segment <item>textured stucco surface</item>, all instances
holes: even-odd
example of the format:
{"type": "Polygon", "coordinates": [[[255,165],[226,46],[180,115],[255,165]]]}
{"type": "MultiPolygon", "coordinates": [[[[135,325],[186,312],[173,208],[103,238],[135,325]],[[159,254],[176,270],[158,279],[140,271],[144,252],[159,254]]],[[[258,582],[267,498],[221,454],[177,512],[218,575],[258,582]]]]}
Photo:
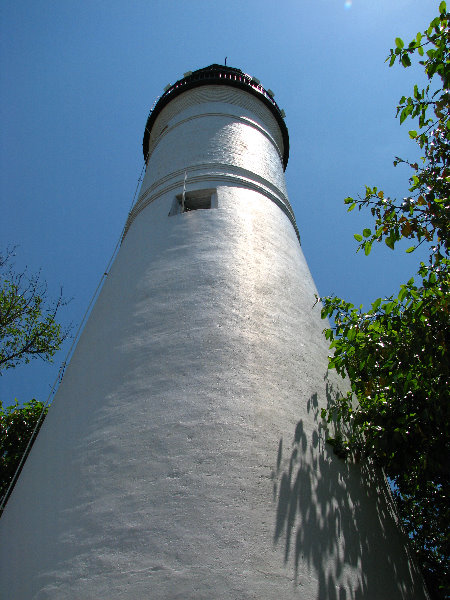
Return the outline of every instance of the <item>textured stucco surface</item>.
{"type": "MultiPolygon", "coordinates": [[[[425,598],[420,579],[409,562],[403,541],[396,527],[385,488],[373,472],[340,462],[325,445],[319,422],[319,410],[343,383],[327,375],[327,349],[318,307],[313,308],[315,288],[291,222],[266,190],[282,199],[285,190],[279,154],[266,135],[241,121],[212,115],[191,119],[179,114],[172,118],[187,119],[155,143],[141,195],[150,201],[136,214],[67,370],[64,379],[0,523],[0,598],[20,600],[155,599],[297,599],[325,600],[425,598]],[[235,179],[201,166],[187,188],[217,189],[217,208],[168,217],[175,196],[183,188],[184,164],[228,164],[235,179]],[[256,189],[244,183],[253,171],[256,189]]],[[[264,128],[266,124],[255,114],[246,114],[264,128]]]]}

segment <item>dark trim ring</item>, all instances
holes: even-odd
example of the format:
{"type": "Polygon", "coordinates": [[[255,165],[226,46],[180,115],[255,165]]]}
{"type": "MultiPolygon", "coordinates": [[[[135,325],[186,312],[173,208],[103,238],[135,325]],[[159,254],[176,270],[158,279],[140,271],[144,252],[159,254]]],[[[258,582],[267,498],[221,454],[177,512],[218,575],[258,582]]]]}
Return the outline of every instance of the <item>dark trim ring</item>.
{"type": "Polygon", "coordinates": [[[145,129],[143,140],[143,152],[145,161],[147,161],[149,151],[150,133],[158,115],[169,102],[179,95],[188,90],[205,85],[227,85],[239,88],[254,95],[270,109],[276,120],[281,130],[284,148],[283,165],[285,171],[289,157],[289,135],[282,113],[272,96],[256,81],[250,76],[235,68],[214,64],[208,67],[195,71],[191,74],[179,80],[165,91],[149,114],[145,129]]]}

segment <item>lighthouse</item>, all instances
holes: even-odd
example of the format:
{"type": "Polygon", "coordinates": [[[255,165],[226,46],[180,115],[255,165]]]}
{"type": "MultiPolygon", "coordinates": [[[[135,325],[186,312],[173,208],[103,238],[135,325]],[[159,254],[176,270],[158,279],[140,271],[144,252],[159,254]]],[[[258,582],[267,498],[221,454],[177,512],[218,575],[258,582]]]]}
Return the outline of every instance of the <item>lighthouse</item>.
{"type": "Polygon", "coordinates": [[[427,596],[399,527],[387,484],[372,466],[342,462],[328,446],[319,410],[347,389],[343,380],[327,370],[328,349],[318,308],[314,306],[315,286],[302,253],[299,230],[288,197],[283,174],[289,158],[289,138],[284,116],[270,91],[255,78],[229,66],[213,65],[185,75],[165,90],[147,119],[143,141],[146,171],[139,197],[127,220],[121,246],[42,427],[0,521],[0,597],[13,600],[163,599],[222,600],[352,600],[421,599],[427,596]]]}

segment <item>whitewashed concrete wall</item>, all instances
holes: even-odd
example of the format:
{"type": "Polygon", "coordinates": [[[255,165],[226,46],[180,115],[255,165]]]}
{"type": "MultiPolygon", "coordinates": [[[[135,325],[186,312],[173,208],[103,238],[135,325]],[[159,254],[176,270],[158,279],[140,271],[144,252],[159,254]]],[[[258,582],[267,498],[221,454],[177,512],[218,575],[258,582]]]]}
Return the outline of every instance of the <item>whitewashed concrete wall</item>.
{"type": "Polygon", "coordinates": [[[220,181],[229,185],[245,186],[259,191],[280,205],[294,223],[294,217],[287,196],[282,166],[283,142],[276,119],[268,108],[249,94],[241,90],[222,85],[196,88],[177,97],[164,108],[155,123],[150,137],[149,164],[137,204],[130,220],[144,207],[170,191],[180,191],[186,173],[188,190],[211,186],[207,182],[220,181]]]}
{"type": "Polygon", "coordinates": [[[238,104],[207,101],[172,114],[166,131],[154,143],[140,199],[121,249],[88,322],[54,402],[0,522],[0,598],[19,600],[158,599],[233,600],[242,599],[371,600],[426,598],[421,581],[408,559],[404,542],[395,526],[386,489],[370,470],[341,462],[325,445],[318,412],[341,384],[327,373],[327,350],[318,308],[313,308],[315,289],[292,224],[278,204],[287,202],[272,116],[260,117],[265,107],[250,96],[255,112],[238,104]],[[168,217],[175,195],[181,193],[185,166],[188,170],[187,189],[216,188],[217,208],[168,217]]]}

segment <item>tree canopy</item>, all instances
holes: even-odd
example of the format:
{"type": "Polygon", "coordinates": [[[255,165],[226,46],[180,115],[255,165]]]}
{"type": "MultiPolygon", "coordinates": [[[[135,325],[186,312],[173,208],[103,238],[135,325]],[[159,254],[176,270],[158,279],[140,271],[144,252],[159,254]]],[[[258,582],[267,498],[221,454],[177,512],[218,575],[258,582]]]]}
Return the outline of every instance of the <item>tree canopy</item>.
{"type": "Polygon", "coordinates": [[[9,487],[18,469],[21,469],[30,450],[36,436],[48,411],[48,407],[43,403],[34,399],[20,407],[17,401],[5,409],[1,401],[0,402],[0,504],[4,506],[11,491],[9,487]]]}
{"type": "Polygon", "coordinates": [[[436,598],[448,598],[450,539],[448,531],[450,482],[449,398],[450,362],[448,354],[449,340],[450,148],[450,93],[449,16],[445,2],[440,2],[438,16],[407,45],[398,37],[386,60],[392,68],[397,62],[407,69],[415,57],[424,69],[426,86],[414,85],[412,94],[401,98],[397,107],[397,116],[402,124],[409,118],[417,122],[416,128],[409,131],[409,136],[419,148],[421,157],[417,162],[395,157],[394,165],[409,169],[408,195],[401,199],[393,198],[377,187],[366,186],[364,195],[344,199],[350,210],[369,210],[373,224],[354,236],[366,256],[377,243],[384,242],[393,251],[401,240],[411,240],[406,253],[414,252],[419,246],[427,249],[428,259],[419,263],[416,275],[400,286],[398,293],[387,298],[376,298],[368,311],[336,296],[322,298],[322,318],[330,317],[332,325],[324,331],[333,351],[328,364],[344,377],[349,375],[352,392],[322,410],[322,417],[336,424],[336,435],[328,440],[342,458],[371,459],[383,468],[390,480],[404,527],[409,536],[431,594],[436,598]]]}
{"type": "Polygon", "coordinates": [[[3,370],[15,367],[20,364],[29,362],[34,358],[40,358],[46,361],[50,361],[68,335],[70,328],[63,329],[56,319],[57,313],[66,302],[62,296],[62,290],[56,301],[50,303],[47,297],[47,286],[40,278],[40,274],[34,275],[29,275],[26,270],[18,273],[12,268],[11,259],[12,251],[7,251],[4,255],[0,255],[0,377],[3,370]]]}
{"type": "MultiPolygon", "coordinates": [[[[0,377],[3,371],[29,362],[33,359],[39,358],[50,362],[70,332],[70,326],[63,328],[57,320],[58,311],[67,303],[63,298],[61,293],[53,303],[47,298],[47,285],[41,279],[39,274],[30,276],[26,270],[19,273],[15,271],[11,262],[13,250],[7,250],[0,258],[0,377]]],[[[20,471],[47,412],[47,408],[43,403],[34,399],[20,407],[18,401],[6,408],[0,403],[0,497],[1,507],[5,505],[11,491],[10,486],[17,471],[20,471]]]]}

